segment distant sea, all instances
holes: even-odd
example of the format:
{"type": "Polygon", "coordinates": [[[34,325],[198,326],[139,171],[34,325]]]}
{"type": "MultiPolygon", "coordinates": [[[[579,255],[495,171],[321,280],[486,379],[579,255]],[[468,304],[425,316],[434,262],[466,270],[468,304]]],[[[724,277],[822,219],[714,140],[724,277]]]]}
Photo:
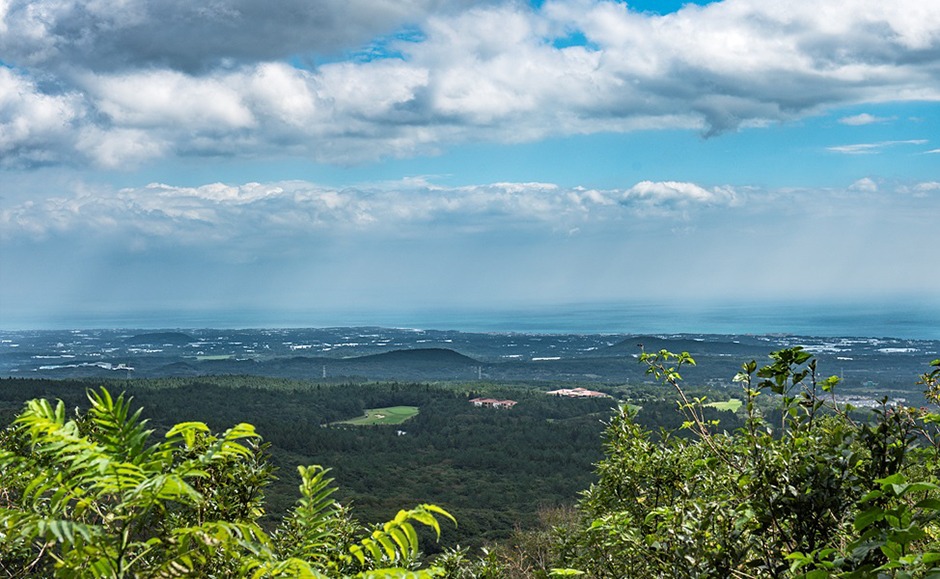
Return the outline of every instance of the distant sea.
{"type": "Polygon", "coordinates": [[[789,334],[806,336],[883,337],[940,340],[940,304],[939,300],[904,300],[888,302],[819,302],[689,304],[614,303],[568,304],[495,309],[473,308],[333,311],[260,309],[73,313],[53,317],[16,319],[4,314],[0,327],[7,330],[121,328],[155,329],[182,328],[284,328],[373,326],[399,328],[454,330],[470,332],[579,334],[789,334]]]}

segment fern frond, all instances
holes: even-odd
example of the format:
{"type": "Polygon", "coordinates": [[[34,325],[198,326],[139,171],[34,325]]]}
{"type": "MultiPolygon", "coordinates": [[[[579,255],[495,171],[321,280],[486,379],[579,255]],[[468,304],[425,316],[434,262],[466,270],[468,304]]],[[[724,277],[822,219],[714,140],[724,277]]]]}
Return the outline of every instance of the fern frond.
{"type": "Polygon", "coordinates": [[[105,534],[101,527],[64,519],[52,518],[17,510],[5,508],[0,508],[0,544],[11,544],[18,541],[28,542],[38,537],[43,539],[46,543],[58,545],[67,549],[89,543],[105,534]]]}
{"type": "Polygon", "coordinates": [[[194,526],[172,528],[169,539],[162,542],[164,561],[155,576],[174,575],[174,569],[183,568],[189,569],[185,574],[190,575],[194,569],[215,557],[221,557],[242,567],[251,568],[274,560],[268,536],[256,523],[233,523],[225,521],[213,521],[194,526]]]}
{"type": "Polygon", "coordinates": [[[152,504],[155,498],[159,501],[172,500],[180,503],[193,505],[197,504],[203,499],[202,495],[186,482],[182,476],[172,473],[148,477],[124,494],[123,499],[129,505],[134,505],[138,503],[152,504]]]}
{"type": "Polygon", "coordinates": [[[200,469],[214,463],[223,462],[230,459],[244,459],[252,456],[252,450],[239,441],[247,439],[255,439],[260,438],[251,424],[241,423],[227,430],[219,436],[212,436],[207,426],[201,422],[187,422],[177,424],[168,431],[166,435],[168,445],[182,442],[184,450],[197,454],[177,467],[178,472],[200,469]]]}
{"type": "Polygon", "coordinates": [[[76,421],[65,421],[64,406],[61,402],[54,407],[45,400],[28,402],[26,410],[14,421],[13,427],[30,447],[19,458],[4,454],[3,462],[15,473],[11,476],[23,482],[20,499],[23,508],[50,514],[62,513],[71,503],[85,501],[91,495],[111,491],[102,489],[100,485],[121,486],[115,479],[125,481],[124,487],[130,487],[141,479],[133,473],[138,467],[131,465],[131,470],[117,467],[122,464],[115,460],[106,448],[81,435],[76,421]]]}
{"type": "Polygon", "coordinates": [[[381,529],[374,530],[372,534],[349,548],[350,552],[363,566],[382,562],[398,563],[417,556],[419,547],[417,534],[411,521],[417,522],[434,529],[439,540],[441,530],[435,514],[448,518],[456,524],[456,519],[445,510],[434,505],[424,504],[410,510],[401,510],[392,521],[385,523],[381,529]]]}
{"type": "Polygon", "coordinates": [[[60,399],[54,408],[48,400],[42,399],[35,399],[27,402],[24,411],[14,420],[14,424],[24,428],[35,441],[42,433],[53,432],[66,425],[64,404],[60,399]]]}
{"type": "Polygon", "coordinates": [[[334,543],[338,506],[331,496],[336,490],[332,485],[334,479],[326,477],[330,470],[317,465],[297,467],[301,478],[300,490],[301,496],[285,525],[287,537],[280,541],[282,548],[289,556],[302,558],[309,561],[322,560],[328,558],[327,547],[334,543]]]}
{"type": "Polygon", "coordinates": [[[298,505],[295,512],[303,517],[305,524],[312,525],[323,519],[325,514],[335,506],[335,501],[330,497],[337,489],[331,485],[335,479],[325,477],[330,470],[317,465],[307,466],[297,466],[302,481],[299,488],[302,498],[298,500],[298,505]]]}
{"type": "Polygon", "coordinates": [[[114,455],[122,460],[140,464],[148,461],[154,449],[146,446],[152,431],[145,428],[147,421],[140,419],[142,408],[131,414],[130,409],[132,398],[126,398],[123,392],[114,400],[106,388],[102,387],[98,392],[89,390],[86,394],[91,404],[88,415],[96,429],[94,438],[114,455]]]}

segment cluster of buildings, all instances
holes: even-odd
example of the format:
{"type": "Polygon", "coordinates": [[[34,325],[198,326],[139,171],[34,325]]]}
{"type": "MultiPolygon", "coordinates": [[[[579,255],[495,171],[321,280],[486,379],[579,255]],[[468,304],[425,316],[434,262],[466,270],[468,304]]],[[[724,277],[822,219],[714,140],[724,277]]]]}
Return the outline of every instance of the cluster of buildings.
{"type": "Polygon", "coordinates": [[[580,387],[570,389],[562,389],[546,392],[549,395],[576,398],[606,398],[611,396],[604,393],[590,390],[580,387]]]}
{"type": "MultiPolygon", "coordinates": [[[[600,392],[579,387],[568,389],[562,389],[546,392],[547,395],[574,398],[610,398],[610,395],[600,392]]],[[[480,407],[510,409],[516,405],[518,401],[512,400],[504,400],[489,398],[481,398],[477,397],[468,401],[475,407],[480,407]]]]}
{"type": "Polygon", "coordinates": [[[477,407],[484,407],[508,409],[516,405],[518,401],[510,400],[502,400],[487,398],[475,398],[470,400],[470,403],[477,407]]]}

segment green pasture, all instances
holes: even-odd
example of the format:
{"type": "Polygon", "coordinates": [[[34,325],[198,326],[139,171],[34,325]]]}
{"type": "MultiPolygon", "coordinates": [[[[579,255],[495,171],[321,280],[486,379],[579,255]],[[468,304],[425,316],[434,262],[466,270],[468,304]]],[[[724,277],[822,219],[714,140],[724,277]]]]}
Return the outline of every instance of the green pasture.
{"type": "Polygon", "coordinates": [[[730,400],[721,402],[713,402],[705,404],[704,406],[709,407],[715,408],[719,410],[724,410],[729,411],[736,413],[740,409],[743,404],[743,400],[731,398],[730,400]]]}
{"type": "Polygon", "coordinates": [[[419,411],[419,407],[409,406],[396,406],[392,407],[365,409],[365,416],[349,420],[337,422],[336,424],[345,424],[358,426],[379,425],[394,425],[402,423],[416,415],[419,411]]]}

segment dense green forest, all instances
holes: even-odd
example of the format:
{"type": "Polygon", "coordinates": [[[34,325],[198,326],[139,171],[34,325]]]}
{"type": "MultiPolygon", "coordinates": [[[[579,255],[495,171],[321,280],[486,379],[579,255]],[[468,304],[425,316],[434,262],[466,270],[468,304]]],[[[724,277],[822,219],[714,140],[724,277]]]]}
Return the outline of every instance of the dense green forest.
{"type": "MultiPolygon", "coordinates": [[[[705,406],[728,393],[684,388],[681,375],[695,362],[686,354],[645,354],[641,357],[658,385],[612,390],[616,398],[568,399],[550,397],[530,385],[354,383],[320,384],[242,377],[119,382],[89,393],[89,383],[3,380],[0,410],[8,426],[0,440],[0,464],[5,474],[0,491],[0,557],[9,576],[174,576],[354,576],[536,577],[554,575],[618,577],[940,576],[939,414],[927,408],[883,407],[862,414],[836,400],[837,377],[822,378],[811,355],[797,347],[773,353],[769,364],[745,363],[737,377],[743,404],[737,415],[705,406]],[[401,426],[335,426],[369,408],[415,406],[419,414],[401,426]],[[474,407],[468,400],[483,395],[517,400],[512,410],[474,407]],[[144,406],[151,423],[139,424],[126,397],[111,399],[110,390],[134,395],[133,407],[144,406]],[[456,548],[468,542],[489,543],[485,551],[456,548]],[[58,407],[36,399],[63,399],[58,407]]],[[[928,400],[937,403],[940,360],[921,379],[928,400]]]]}
{"type": "MultiPolygon", "coordinates": [[[[103,384],[113,393],[125,392],[150,420],[149,427],[161,433],[181,421],[203,421],[215,432],[242,422],[253,424],[266,443],[277,475],[268,490],[266,524],[272,524],[292,507],[299,479],[294,466],[302,463],[328,466],[340,489],[335,496],[365,522],[388,520],[402,505],[426,503],[445,505],[462,523],[456,528],[445,528],[441,545],[481,546],[489,541],[506,538],[516,528],[536,525],[540,509],[574,505],[579,493],[595,480],[594,465],[602,456],[601,431],[622,396],[644,407],[639,416],[650,428],[677,428],[683,421],[672,397],[664,395],[661,387],[610,389],[616,398],[571,399],[547,396],[543,384],[435,383],[317,383],[251,376],[184,378],[109,381],[103,384]],[[366,409],[400,405],[419,407],[418,415],[399,426],[351,427],[333,423],[363,415],[366,409]],[[519,403],[510,410],[474,407],[468,400],[481,396],[514,399],[519,403]]],[[[7,424],[29,398],[63,399],[67,408],[89,407],[85,392],[102,382],[0,379],[0,418],[7,424]]],[[[738,424],[732,413],[715,411],[732,427],[738,424]]]]}

